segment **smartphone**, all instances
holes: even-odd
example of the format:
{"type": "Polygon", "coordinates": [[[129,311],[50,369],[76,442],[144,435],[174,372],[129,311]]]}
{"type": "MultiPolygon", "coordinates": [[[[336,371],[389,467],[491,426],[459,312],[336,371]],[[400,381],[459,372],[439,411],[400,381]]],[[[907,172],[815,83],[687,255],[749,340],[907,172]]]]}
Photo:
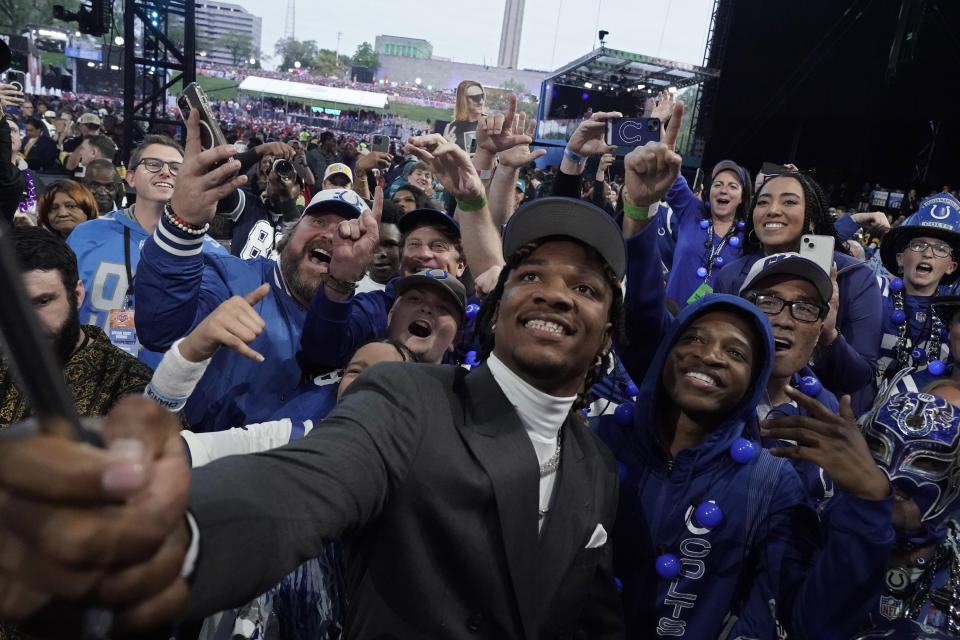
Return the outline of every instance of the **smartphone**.
{"type": "Polygon", "coordinates": [[[207,150],[214,147],[227,144],[226,140],[219,127],[215,115],[210,107],[205,93],[198,83],[193,82],[186,86],[177,99],[177,106],[185,123],[192,110],[197,109],[200,113],[200,121],[201,143],[203,149],[207,150]]]}
{"type": "Polygon", "coordinates": [[[7,84],[17,85],[18,90],[22,92],[25,85],[26,76],[25,72],[10,69],[6,72],[4,80],[6,85],[7,84]]]}
{"type": "Polygon", "coordinates": [[[373,135],[371,150],[375,152],[388,152],[390,141],[389,137],[385,135],[373,135]]]}
{"type": "Polygon", "coordinates": [[[619,118],[606,121],[606,141],[608,145],[632,147],[641,146],[651,141],[659,141],[661,124],[659,118],[648,117],[650,118],[619,118]]]}
{"type": "Polygon", "coordinates": [[[784,174],[789,172],[787,168],[783,165],[770,162],[763,162],[760,172],[765,176],[778,175],[784,174]]]}
{"type": "Polygon", "coordinates": [[[835,241],[834,237],[825,235],[805,234],[801,236],[801,238],[799,254],[803,257],[807,258],[815,262],[829,274],[831,270],[834,260],[834,245],[835,241]]]}

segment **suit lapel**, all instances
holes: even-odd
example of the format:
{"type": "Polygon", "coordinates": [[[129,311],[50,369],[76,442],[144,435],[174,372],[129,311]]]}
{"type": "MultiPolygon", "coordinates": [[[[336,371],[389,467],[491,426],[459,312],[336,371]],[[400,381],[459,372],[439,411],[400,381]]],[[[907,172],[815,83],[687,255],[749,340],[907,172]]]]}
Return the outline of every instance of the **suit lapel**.
{"type": "Polygon", "coordinates": [[[464,427],[460,430],[466,443],[489,478],[494,492],[508,565],[525,632],[527,638],[537,638],[537,610],[538,594],[542,593],[537,583],[537,556],[538,534],[537,521],[538,499],[538,463],[534,449],[515,411],[498,386],[485,364],[466,376],[463,394],[466,413],[464,427]]]}
{"type": "Polygon", "coordinates": [[[565,421],[559,474],[554,489],[554,495],[548,521],[544,524],[538,556],[539,589],[550,598],[559,588],[571,564],[586,544],[589,536],[601,517],[595,504],[596,468],[585,455],[583,438],[587,436],[584,426],[574,423],[579,417],[569,416],[565,421]]]}

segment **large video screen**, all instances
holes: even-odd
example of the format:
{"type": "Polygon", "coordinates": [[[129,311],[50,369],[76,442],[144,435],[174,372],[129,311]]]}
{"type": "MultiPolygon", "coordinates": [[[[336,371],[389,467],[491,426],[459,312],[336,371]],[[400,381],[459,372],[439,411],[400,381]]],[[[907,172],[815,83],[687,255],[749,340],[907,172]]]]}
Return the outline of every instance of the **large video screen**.
{"type": "Polygon", "coordinates": [[[611,90],[600,85],[591,87],[565,85],[549,83],[544,87],[540,108],[540,116],[537,138],[567,140],[582,120],[597,111],[620,111],[624,117],[642,117],[647,94],[642,91],[611,90]]]}

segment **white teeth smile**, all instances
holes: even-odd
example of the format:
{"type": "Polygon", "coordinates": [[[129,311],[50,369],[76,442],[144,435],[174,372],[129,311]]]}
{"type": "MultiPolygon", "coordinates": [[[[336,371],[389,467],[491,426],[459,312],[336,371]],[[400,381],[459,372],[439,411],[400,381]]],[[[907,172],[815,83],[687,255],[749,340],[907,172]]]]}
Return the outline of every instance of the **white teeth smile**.
{"type": "Polygon", "coordinates": [[[564,334],[564,330],[562,326],[556,323],[542,320],[530,320],[525,323],[526,328],[534,329],[552,333],[559,336],[564,334]]]}
{"type": "Polygon", "coordinates": [[[764,224],[764,228],[768,230],[775,230],[780,229],[786,226],[782,223],[771,222],[764,224]]]}
{"type": "Polygon", "coordinates": [[[174,188],[172,184],[164,182],[159,182],[154,184],[156,185],[154,186],[161,187],[172,189],[174,188]]]}
{"type": "Polygon", "coordinates": [[[685,377],[689,379],[698,381],[704,385],[713,386],[717,386],[717,383],[715,379],[705,374],[697,372],[689,372],[685,374],[685,377]]]}

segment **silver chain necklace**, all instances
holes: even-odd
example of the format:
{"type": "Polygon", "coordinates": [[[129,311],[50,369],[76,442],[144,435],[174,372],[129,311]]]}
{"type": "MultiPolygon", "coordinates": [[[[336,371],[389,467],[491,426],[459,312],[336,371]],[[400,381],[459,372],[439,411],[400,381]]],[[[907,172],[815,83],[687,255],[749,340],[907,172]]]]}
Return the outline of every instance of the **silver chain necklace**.
{"type": "MultiPolygon", "coordinates": [[[[557,436],[557,445],[554,454],[544,463],[539,466],[539,477],[543,478],[557,471],[561,457],[562,433],[562,425],[557,436]]],[[[549,511],[549,507],[540,507],[538,510],[538,519],[542,520],[549,511]]]]}

